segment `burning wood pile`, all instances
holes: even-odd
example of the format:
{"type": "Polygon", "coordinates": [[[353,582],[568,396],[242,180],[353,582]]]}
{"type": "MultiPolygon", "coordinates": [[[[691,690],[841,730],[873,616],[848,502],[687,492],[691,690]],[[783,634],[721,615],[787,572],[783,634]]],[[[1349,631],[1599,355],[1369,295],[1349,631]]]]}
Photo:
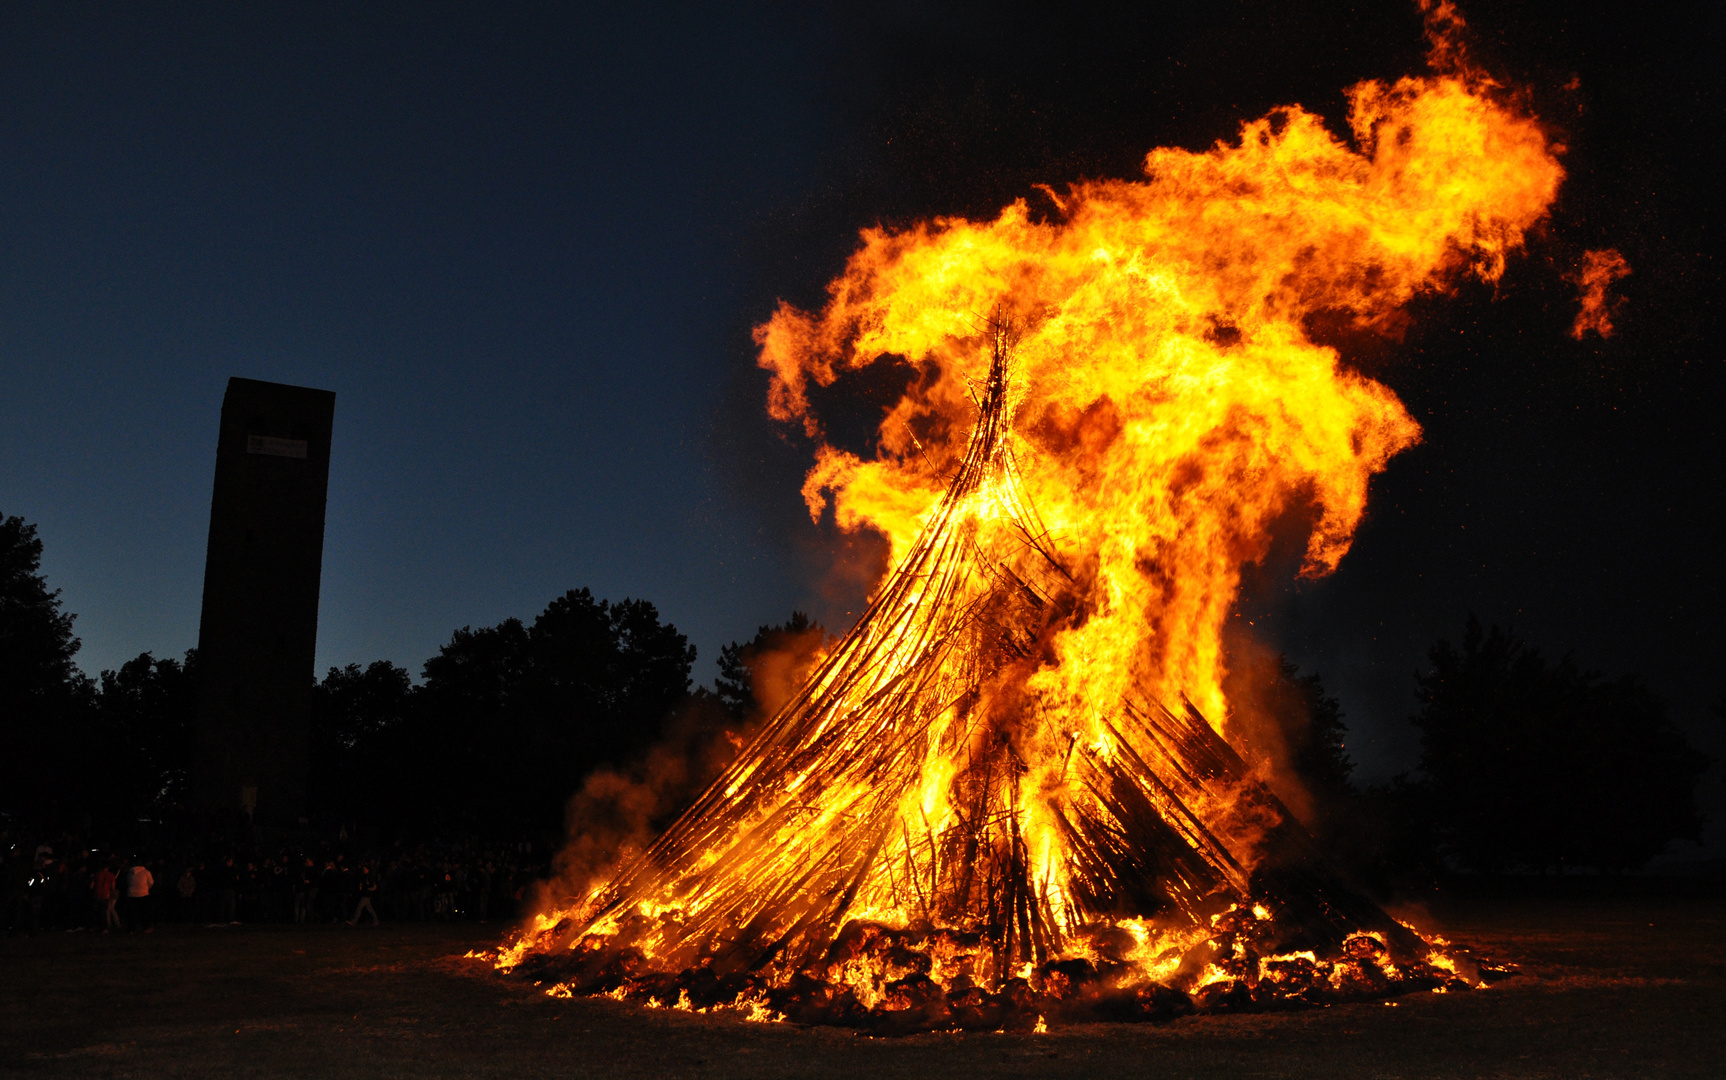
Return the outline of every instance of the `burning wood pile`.
{"type": "Polygon", "coordinates": [[[773,383],[770,411],[822,437],[805,391],[891,355],[914,372],[868,460],[823,443],[805,490],[812,512],[887,537],[891,563],[865,614],[705,793],[653,844],[561,908],[539,915],[497,958],[561,995],[600,995],[889,1032],[1002,1028],[1336,1001],[1479,984],[1483,971],[1461,951],[1419,934],[1343,883],[1268,784],[1224,700],[1222,633],[1246,562],[1264,557],[1272,523],[1298,511],[1311,516],[1306,573],[1327,573],[1347,551],[1372,476],[1420,433],[1396,397],[1308,336],[1315,317],[1392,330],[1406,301],[1469,272],[1493,281],[1554,197],[1562,172],[1540,127],[1442,48],[1453,71],[1352,89],[1354,148],[1296,107],[1245,126],[1240,142],[1201,153],[1154,150],[1145,182],[1095,181],[1070,188],[1044,221],[1019,202],[988,223],[944,219],[901,233],[870,231],[818,315],[784,306],[757,334],[773,383]]]}

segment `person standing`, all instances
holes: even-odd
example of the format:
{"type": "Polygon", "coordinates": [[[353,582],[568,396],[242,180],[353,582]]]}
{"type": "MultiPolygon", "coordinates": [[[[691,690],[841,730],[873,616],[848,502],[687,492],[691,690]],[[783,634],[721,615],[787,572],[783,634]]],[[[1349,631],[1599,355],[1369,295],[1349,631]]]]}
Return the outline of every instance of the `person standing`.
{"type": "MultiPolygon", "coordinates": [[[[354,904],[358,891],[358,884],[353,868],[345,861],[345,855],[338,855],[333,869],[333,879],[337,902],[335,920],[344,920],[348,918],[350,909],[354,904]]],[[[326,882],[330,881],[330,875],[326,874],[326,882]]]]}
{"type": "Polygon", "coordinates": [[[363,913],[369,913],[374,926],[379,925],[380,920],[373,904],[373,899],[378,890],[377,876],[370,870],[369,866],[361,866],[357,880],[358,899],[355,905],[353,915],[349,922],[350,926],[357,926],[363,913]]]}
{"type": "Polygon", "coordinates": [[[248,861],[242,869],[236,861],[236,876],[238,884],[238,919],[245,922],[256,922],[261,921],[262,878],[255,862],[248,861]]]}
{"type": "Polygon", "coordinates": [[[177,901],[180,921],[190,923],[195,921],[195,903],[196,879],[189,863],[184,869],[176,885],[177,901]]]}
{"type": "Polygon", "coordinates": [[[68,929],[82,930],[96,928],[96,909],[92,899],[94,886],[92,866],[92,852],[83,849],[76,858],[65,862],[66,875],[63,881],[68,929]]]}
{"type": "Polygon", "coordinates": [[[318,901],[314,909],[313,918],[322,921],[334,922],[338,918],[346,917],[340,911],[342,904],[340,899],[339,876],[335,861],[326,858],[316,880],[316,890],[318,901]],[[339,912],[332,917],[330,910],[333,903],[339,912]]]}
{"type": "Polygon", "coordinates": [[[484,861],[480,864],[479,873],[479,881],[477,893],[477,907],[478,921],[482,924],[487,923],[494,881],[495,870],[488,854],[484,861]]]}
{"type": "Polygon", "coordinates": [[[293,899],[293,922],[297,924],[305,924],[311,914],[317,891],[316,868],[313,859],[307,857],[295,872],[293,899]]]}
{"type": "Polygon", "coordinates": [[[38,863],[27,883],[27,920],[25,928],[28,936],[35,936],[41,928],[43,908],[49,907],[48,902],[57,882],[56,865],[51,859],[38,856],[38,863]]]}
{"type": "Polygon", "coordinates": [[[102,910],[102,934],[122,928],[117,909],[117,877],[111,863],[104,863],[98,870],[92,881],[92,891],[95,902],[102,910]]]}
{"type": "Polygon", "coordinates": [[[141,859],[129,870],[126,887],[127,905],[133,923],[148,932],[152,930],[149,908],[151,892],[155,883],[153,876],[141,859]]]}
{"type": "Polygon", "coordinates": [[[236,915],[236,893],[238,877],[233,858],[229,855],[223,858],[215,868],[213,874],[215,905],[212,925],[235,925],[238,921],[236,915]]]}
{"type": "Polygon", "coordinates": [[[281,915],[291,912],[291,898],[293,890],[294,867],[286,853],[279,851],[275,857],[267,861],[268,879],[266,885],[266,912],[269,921],[278,921],[281,915]]]}

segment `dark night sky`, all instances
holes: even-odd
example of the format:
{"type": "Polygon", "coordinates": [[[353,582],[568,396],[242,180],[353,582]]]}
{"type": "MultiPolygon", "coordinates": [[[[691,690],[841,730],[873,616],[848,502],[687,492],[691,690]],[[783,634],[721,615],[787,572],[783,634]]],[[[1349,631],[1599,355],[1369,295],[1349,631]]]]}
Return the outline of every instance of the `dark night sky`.
{"type": "MultiPolygon", "coordinates": [[[[765,423],[747,335],[779,296],[813,304],[861,226],[941,213],[988,214],[1037,183],[1133,174],[1151,145],[1204,146],[1275,105],[1294,101],[1339,120],[1344,85],[1418,70],[1423,46],[1413,5],[1314,3],[1142,4],[1116,10],[989,4],[628,9],[486,5],[10,7],[0,17],[0,510],[40,524],[50,579],[78,615],[87,671],[195,644],[217,410],[231,374],[333,388],[338,396],[318,664],[393,659],[415,669],[455,627],[533,614],[566,587],[649,598],[699,645],[703,679],[719,646],[801,605],[840,626],[856,600],[827,568],[847,543],[808,524],[796,491],[809,449],[765,423]]],[[[1707,705],[1726,692],[1722,402],[1718,181],[1721,17],[1680,5],[1465,3],[1480,54],[1561,130],[1571,177],[1550,224],[1500,287],[1422,303],[1403,343],[1339,343],[1404,398],[1428,434],[1381,478],[1354,551],[1333,579],[1296,586],[1276,559],[1249,589],[1242,615],[1338,692],[1356,730],[1350,746],[1372,777],[1412,765],[1412,673],[1433,637],[1459,635],[1466,612],[1512,624],[1547,651],[1646,676],[1705,750],[1726,752],[1707,705]],[[1618,246],[1635,267],[1617,337],[1578,345],[1565,336],[1574,301],[1561,276],[1584,247],[1618,246]]],[[[830,402],[869,420],[865,387],[830,402]]],[[[1716,819],[1726,817],[1717,768],[1703,784],[1716,819]]]]}

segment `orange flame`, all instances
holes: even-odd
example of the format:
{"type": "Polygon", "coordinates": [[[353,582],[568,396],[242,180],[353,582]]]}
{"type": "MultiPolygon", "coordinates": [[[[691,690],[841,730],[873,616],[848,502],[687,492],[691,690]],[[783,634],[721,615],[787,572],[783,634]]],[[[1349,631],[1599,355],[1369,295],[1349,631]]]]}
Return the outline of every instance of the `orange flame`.
{"type": "Polygon", "coordinates": [[[817,314],[784,305],[756,333],[761,365],[772,373],[768,411],[819,435],[806,390],[891,355],[910,362],[917,378],[883,420],[872,459],[822,444],[803,491],[814,515],[831,503],[840,528],[879,530],[900,557],[941,495],[973,414],[972,391],[990,364],[983,315],[1000,312],[1018,326],[1016,431],[1028,494],[1063,549],[1086,553],[1096,615],[1064,635],[1037,688],[1075,703],[1109,693],[1131,678],[1172,701],[1184,692],[1210,717],[1224,717],[1220,632],[1245,563],[1263,556],[1269,522],[1304,503],[1316,512],[1304,572],[1323,575],[1345,554],[1364,510],[1369,478],[1419,438],[1419,428],[1389,389],[1344,367],[1335,351],[1310,340],[1308,318],[1338,312],[1363,327],[1385,326],[1408,300],[1468,272],[1493,281],[1551,203],[1564,173],[1539,125],[1464,75],[1360,83],[1349,92],[1351,147],[1312,114],[1292,105],[1243,126],[1239,140],[1202,153],[1160,148],[1146,156],[1146,180],[1080,182],[1066,192],[1064,221],[1036,221],[1021,200],[989,222],[944,217],[898,233],[871,228],[817,314]]]}
{"type": "Polygon", "coordinates": [[[1298,106],[1280,108],[1206,151],[1152,150],[1141,181],[1092,180],[1049,195],[1061,217],[1039,221],[1021,199],[987,222],[944,217],[901,231],[869,229],[818,313],[782,305],[756,332],[772,415],[822,439],[808,390],[893,356],[914,376],[884,417],[869,457],[821,441],[803,489],[811,514],[887,538],[893,567],[864,616],[718,781],[648,851],[565,910],[538,917],[495,963],[577,973],[575,986],[699,1009],[714,1006],[989,1027],[1012,1015],[1030,1031],[1046,1022],[1040,1006],[1091,993],[1106,970],[1117,1004],[1141,1017],[1268,996],[1337,1001],[1400,986],[1478,983],[1472,960],[1435,949],[1372,905],[1331,889],[1284,810],[1203,718],[1226,725],[1222,630],[1246,564],[1265,557],[1272,524],[1292,511],[1310,514],[1304,574],[1330,573],[1349,549],[1374,475],[1421,433],[1397,397],[1312,338],[1314,318],[1389,331],[1410,299],[1470,275],[1494,282],[1551,204],[1564,173],[1542,128],[1466,65],[1449,0],[1425,3],[1437,75],[1351,88],[1348,142],[1298,106]],[[1162,900],[1115,890],[1114,866],[1136,881],[1168,884],[1162,900]],[[1261,840],[1293,859],[1255,880],[1261,840]],[[1300,905],[1314,927],[1277,925],[1300,905]],[[1298,863],[1307,869],[1278,885],[1275,872],[1298,863]]]}

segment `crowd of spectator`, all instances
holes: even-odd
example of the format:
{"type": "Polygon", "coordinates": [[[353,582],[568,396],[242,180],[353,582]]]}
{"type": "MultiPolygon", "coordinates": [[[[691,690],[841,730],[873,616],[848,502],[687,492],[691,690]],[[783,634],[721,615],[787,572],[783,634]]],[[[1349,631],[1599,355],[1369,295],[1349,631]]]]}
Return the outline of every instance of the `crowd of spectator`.
{"type": "Polygon", "coordinates": [[[548,859],[532,843],[441,842],[366,844],[339,835],[335,840],[237,840],[215,836],[119,847],[86,841],[67,832],[45,837],[0,830],[0,933],[29,935],[45,931],[146,932],[170,922],[203,927],[266,923],[374,925],[381,921],[508,921],[516,918],[535,881],[545,878],[548,859]]]}

